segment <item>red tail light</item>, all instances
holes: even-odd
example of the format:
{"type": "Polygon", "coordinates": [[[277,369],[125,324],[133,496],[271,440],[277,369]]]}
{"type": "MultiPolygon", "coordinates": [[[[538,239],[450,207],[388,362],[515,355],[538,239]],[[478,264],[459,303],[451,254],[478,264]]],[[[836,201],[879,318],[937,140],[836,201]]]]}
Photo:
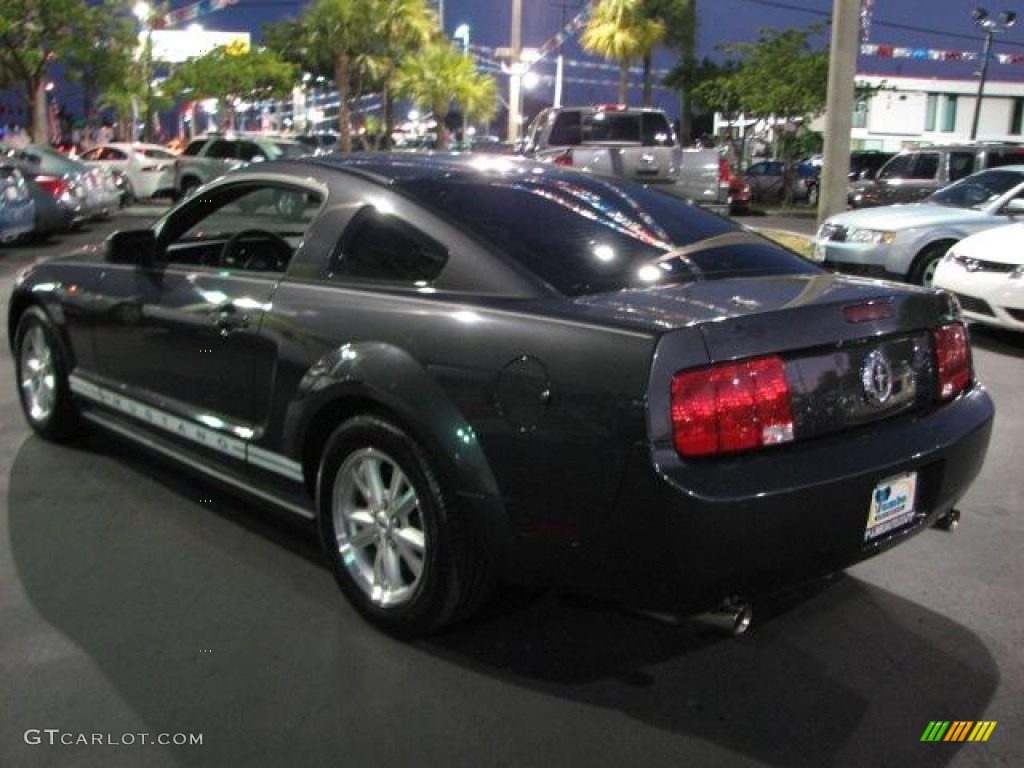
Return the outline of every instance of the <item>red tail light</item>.
{"type": "Polygon", "coordinates": [[[69,191],[69,185],[64,179],[48,176],[37,176],[35,180],[37,184],[55,198],[59,198],[69,191]]]}
{"type": "Polygon", "coordinates": [[[675,449],[680,455],[693,457],[730,453],[792,441],[794,437],[794,422],[784,364],[780,357],[770,357],[735,363],[724,364],[677,374],[671,383],[671,414],[675,449]]]}
{"type": "Polygon", "coordinates": [[[729,183],[732,177],[731,169],[728,162],[724,157],[719,157],[719,164],[718,181],[721,183],[729,183]]]}
{"type": "Polygon", "coordinates": [[[932,330],[932,337],[935,362],[938,375],[938,396],[941,401],[952,399],[965,390],[969,384],[971,379],[970,353],[966,330],[963,324],[955,323],[932,330]]]}
{"type": "Polygon", "coordinates": [[[570,149],[556,156],[552,161],[554,165],[569,167],[573,167],[573,161],[572,150],[570,149]]]}

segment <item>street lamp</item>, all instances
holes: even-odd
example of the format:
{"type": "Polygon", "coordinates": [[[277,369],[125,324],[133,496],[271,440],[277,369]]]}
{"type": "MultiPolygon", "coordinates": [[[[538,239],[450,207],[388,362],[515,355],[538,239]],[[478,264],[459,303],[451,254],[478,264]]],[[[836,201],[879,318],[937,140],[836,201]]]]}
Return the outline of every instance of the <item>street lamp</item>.
{"type": "MultiPolygon", "coordinates": [[[[152,109],[153,96],[152,79],[153,50],[152,45],[152,6],[144,0],[140,0],[133,8],[133,13],[137,18],[142,26],[145,34],[141,56],[142,73],[145,80],[144,128],[144,139],[150,140],[151,136],[153,116],[152,109]]],[[[133,139],[136,138],[137,127],[133,125],[133,139]]]]}
{"type": "Polygon", "coordinates": [[[976,24],[984,30],[985,36],[980,74],[970,137],[972,141],[976,139],[979,125],[980,113],[994,33],[1004,31],[1016,24],[1017,14],[1012,11],[1002,11],[996,18],[992,18],[987,10],[977,6],[972,13],[972,18],[976,24]]]}

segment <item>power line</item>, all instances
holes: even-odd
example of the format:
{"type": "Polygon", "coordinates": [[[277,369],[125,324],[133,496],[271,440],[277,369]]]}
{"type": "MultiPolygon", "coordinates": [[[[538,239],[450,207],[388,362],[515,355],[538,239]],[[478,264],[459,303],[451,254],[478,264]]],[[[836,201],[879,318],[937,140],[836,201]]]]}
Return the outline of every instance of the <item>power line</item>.
{"type": "MultiPolygon", "coordinates": [[[[872,26],[939,36],[956,39],[968,40],[977,43],[980,38],[976,35],[925,28],[886,20],[874,16],[871,22],[872,26]]],[[[831,11],[826,11],[774,0],[741,0],[751,4],[791,11],[804,13],[826,19],[831,19],[831,11]]],[[[1001,44],[1005,46],[1024,47],[1024,43],[1001,40],[1001,44]]]]}

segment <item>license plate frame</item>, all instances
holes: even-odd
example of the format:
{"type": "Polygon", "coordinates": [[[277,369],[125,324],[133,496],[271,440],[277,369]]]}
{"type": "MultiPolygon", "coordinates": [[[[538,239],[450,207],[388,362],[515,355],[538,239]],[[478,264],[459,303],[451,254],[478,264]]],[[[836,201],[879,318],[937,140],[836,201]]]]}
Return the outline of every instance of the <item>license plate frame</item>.
{"type": "Polygon", "coordinates": [[[872,492],[866,521],[863,542],[869,543],[912,522],[916,513],[917,487],[918,472],[907,472],[886,478],[878,482],[872,492]]]}

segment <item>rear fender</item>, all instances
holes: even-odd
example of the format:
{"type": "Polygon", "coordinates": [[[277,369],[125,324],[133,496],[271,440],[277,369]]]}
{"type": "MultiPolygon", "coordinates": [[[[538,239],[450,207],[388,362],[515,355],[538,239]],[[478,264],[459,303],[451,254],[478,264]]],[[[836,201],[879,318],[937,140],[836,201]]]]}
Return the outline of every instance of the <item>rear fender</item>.
{"type": "Polygon", "coordinates": [[[302,456],[304,444],[321,419],[340,412],[345,417],[369,410],[392,414],[426,450],[443,478],[464,504],[472,508],[493,551],[507,551],[511,537],[496,481],[471,425],[426,368],[406,351],[382,342],[349,343],[324,356],[309,368],[299,384],[298,394],[286,417],[286,455],[302,456]]]}

